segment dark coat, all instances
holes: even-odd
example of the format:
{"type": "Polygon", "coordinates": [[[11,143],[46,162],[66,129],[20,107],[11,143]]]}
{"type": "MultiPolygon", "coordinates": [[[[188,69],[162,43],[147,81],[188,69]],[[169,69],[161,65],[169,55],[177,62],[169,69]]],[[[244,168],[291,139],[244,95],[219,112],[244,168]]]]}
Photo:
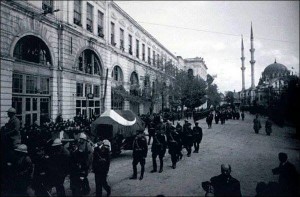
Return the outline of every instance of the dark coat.
{"type": "Polygon", "coordinates": [[[107,148],[104,146],[99,146],[94,149],[94,153],[93,162],[92,166],[94,173],[97,173],[105,175],[109,172],[110,164],[110,155],[109,148],[107,148]]]}
{"type": "Polygon", "coordinates": [[[202,128],[198,126],[195,126],[193,129],[193,137],[195,142],[201,142],[203,135],[202,128]]]}
{"type": "Polygon", "coordinates": [[[228,178],[224,175],[222,174],[211,178],[211,182],[214,189],[214,194],[216,197],[221,196],[241,196],[240,183],[238,180],[230,176],[228,178]]]}
{"type": "Polygon", "coordinates": [[[137,135],[135,139],[134,138],[133,147],[133,157],[136,158],[145,158],[147,157],[148,149],[146,137],[143,135],[137,135]]]}
{"type": "Polygon", "coordinates": [[[5,124],[5,134],[4,134],[11,142],[14,146],[21,143],[20,126],[20,120],[15,116],[13,116],[13,117],[9,119],[8,123],[5,124]]]}
{"type": "Polygon", "coordinates": [[[273,174],[278,175],[279,175],[279,185],[283,195],[293,195],[297,194],[298,178],[298,174],[294,165],[287,161],[285,164],[280,164],[279,167],[276,168],[272,170],[273,174]]]}
{"type": "Polygon", "coordinates": [[[164,134],[160,133],[156,133],[154,137],[152,145],[151,150],[153,153],[162,154],[164,154],[166,151],[167,143],[166,136],[164,134]]]}

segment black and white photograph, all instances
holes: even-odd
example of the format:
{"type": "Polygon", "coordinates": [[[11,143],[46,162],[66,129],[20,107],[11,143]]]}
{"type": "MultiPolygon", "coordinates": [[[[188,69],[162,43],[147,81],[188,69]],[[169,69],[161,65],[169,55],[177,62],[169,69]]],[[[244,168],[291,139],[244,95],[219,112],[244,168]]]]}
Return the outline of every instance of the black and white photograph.
{"type": "Polygon", "coordinates": [[[159,197],[178,196],[229,197],[300,196],[300,114],[299,13],[300,1],[149,1],[87,0],[1,0],[0,5],[0,104],[1,162],[1,197],[78,197],[121,196],[148,196],[159,197]]]}

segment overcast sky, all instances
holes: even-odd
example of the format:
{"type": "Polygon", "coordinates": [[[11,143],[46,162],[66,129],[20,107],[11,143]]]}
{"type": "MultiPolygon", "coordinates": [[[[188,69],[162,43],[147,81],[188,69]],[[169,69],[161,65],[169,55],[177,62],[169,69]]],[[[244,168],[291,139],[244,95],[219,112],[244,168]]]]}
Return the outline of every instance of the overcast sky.
{"type": "Polygon", "coordinates": [[[252,21],[254,37],[255,59],[255,84],[257,85],[262,72],[267,65],[274,63],[275,57],[277,62],[285,65],[291,71],[299,73],[299,1],[188,1],[115,1],[118,5],[175,55],[185,58],[199,57],[203,57],[208,68],[208,73],[212,75],[217,75],[215,82],[218,86],[221,92],[232,90],[240,91],[242,86],[241,77],[241,33],[244,37],[245,57],[245,80],[246,88],[250,87],[251,82],[250,53],[250,30],[252,21]]]}

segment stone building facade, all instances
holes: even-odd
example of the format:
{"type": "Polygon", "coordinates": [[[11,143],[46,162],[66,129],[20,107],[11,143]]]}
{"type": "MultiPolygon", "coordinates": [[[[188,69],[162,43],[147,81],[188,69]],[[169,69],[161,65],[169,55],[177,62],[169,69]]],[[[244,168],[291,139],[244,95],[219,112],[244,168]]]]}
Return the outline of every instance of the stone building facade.
{"type": "MultiPolygon", "coordinates": [[[[183,67],[178,58],[167,49],[124,11],[114,1],[55,1],[51,0],[35,1],[11,1],[1,1],[1,97],[1,126],[8,121],[6,110],[12,106],[16,108],[18,117],[22,120],[22,124],[32,124],[35,120],[40,123],[48,118],[55,119],[59,113],[65,119],[72,119],[76,114],[80,113],[89,117],[96,114],[100,114],[109,109],[130,109],[139,114],[144,114],[150,112],[150,103],[118,98],[116,91],[121,87],[127,92],[134,94],[137,92],[142,99],[146,86],[155,89],[158,82],[162,81],[165,85],[169,85],[177,71],[183,67]]],[[[157,102],[153,107],[153,112],[158,112],[161,108],[162,103],[157,102]]],[[[164,106],[168,107],[167,99],[164,106]]]]}

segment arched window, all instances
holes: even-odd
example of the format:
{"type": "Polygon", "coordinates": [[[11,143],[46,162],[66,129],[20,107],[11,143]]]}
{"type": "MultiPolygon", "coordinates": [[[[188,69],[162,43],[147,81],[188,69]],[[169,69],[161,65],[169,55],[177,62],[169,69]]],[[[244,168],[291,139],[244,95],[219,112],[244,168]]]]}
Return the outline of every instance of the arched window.
{"type": "Polygon", "coordinates": [[[130,80],[130,84],[133,85],[139,85],[138,76],[136,72],[133,72],[131,75],[130,80]]]}
{"type": "Polygon", "coordinates": [[[13,55],[16,59],[21,60],[47,65],[52,65],[51,57],[50,52],[46,44],[39,38],[35,36],[29,35],[25,36],[18,41],[15,47],[13,55]]]}
{"type": "Polygon", "coordinates": [[[102,67],[100,61],[95,52],[89,49],[85,49],[80,55],[78,59],[77,68],[75,69],[88,74],[99,75],[101,76],[102,74],[102,67]]]}
{"type": "Polygon", "coordinates": [[[123,76],[121,68],[119,66],[115,66],[112,72],[112,77],[114,81],[121,82],[123,81],[123,76]]]}
{"type": "Polygon", "coordinates": [[[193,76],[193,70],[192,69],[188,69],[188,74],[189,76],[193,76]]]}

